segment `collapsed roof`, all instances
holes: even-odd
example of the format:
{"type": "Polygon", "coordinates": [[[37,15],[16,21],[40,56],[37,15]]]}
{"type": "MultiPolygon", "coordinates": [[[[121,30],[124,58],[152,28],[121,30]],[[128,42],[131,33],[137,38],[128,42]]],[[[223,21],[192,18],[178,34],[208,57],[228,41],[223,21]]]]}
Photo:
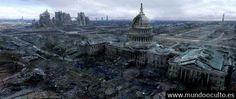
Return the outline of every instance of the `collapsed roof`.
{"type": "Polygon", "coordinates": [[[195,64],[196,67],[203,69],[209,70],[226,71],[226,68],[224,66],[224,59],[222,55],[213,50],[211,50],[203,48],[198,48],[200,49],[195,49],[189,50],[174,58],[172,62],[182,66],[190,64],[195,64]]]}

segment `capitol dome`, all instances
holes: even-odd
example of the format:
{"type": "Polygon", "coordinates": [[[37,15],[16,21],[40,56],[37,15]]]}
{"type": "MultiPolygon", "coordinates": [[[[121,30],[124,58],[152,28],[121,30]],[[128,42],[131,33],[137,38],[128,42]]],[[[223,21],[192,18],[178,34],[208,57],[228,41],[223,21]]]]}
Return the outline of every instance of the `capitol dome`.
{"type": "Polygon", "coordinates": [[[145,15],[143,11],[143,7],[141,2],[141,4],[140,13],[133,19],[132,26],[134,28],[148,28],[146,27],[151,28],[151,26],[149,20],[145,15]]]}
{"type": "Polygon", "coordinates": [[[127,45],[134,48],[138,48],[145,49],[149,48],[153,46],[153,37],[154,35],[152,31],[152,27],[148,19],[145,15],[143,11],[143,6],[141,2],[141,4],[140,13],[134,18],[132,24],[132,28],[130,30],[128,34],[128,38],[129,42],[128,41],[127,45]]]}

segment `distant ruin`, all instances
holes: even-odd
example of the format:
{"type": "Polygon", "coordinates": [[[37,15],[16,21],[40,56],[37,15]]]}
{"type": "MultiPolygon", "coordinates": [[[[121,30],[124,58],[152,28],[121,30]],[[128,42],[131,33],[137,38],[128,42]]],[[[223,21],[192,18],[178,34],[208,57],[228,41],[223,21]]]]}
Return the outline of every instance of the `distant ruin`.
{"type": "Polygon", "coordinates": [[[74,26],[84,26],[88,25],[90,20],[89,19],[87,16],[85,16],[84,12],[80,12],[76,18],[76,20],[72,20],[72,16],[71,18],[70,14],[60,11],[59,12],[55,12],[55,17],[51,18],[49,13],[47,9],[46,11],[41,14],[40,15],[39,19],[38,21],[34,20],[33,19],[32,26],[33,27],[57,27],[74,26]]]}

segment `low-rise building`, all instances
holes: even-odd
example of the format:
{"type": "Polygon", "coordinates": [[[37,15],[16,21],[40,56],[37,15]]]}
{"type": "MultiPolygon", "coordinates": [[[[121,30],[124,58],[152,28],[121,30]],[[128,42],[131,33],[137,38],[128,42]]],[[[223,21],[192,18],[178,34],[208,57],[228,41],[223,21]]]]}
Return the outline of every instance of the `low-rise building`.
{"type": "Polygon", "coordinates": [[[228,73],[228,66],[224,64],[224,59],[222,55],[213,50],[211,50],[203,48],[198,48],[200,49],[195,49],[189,50],[185,52],[180,55],[173,58],[174,59],[169,60],[170,65],[168,69],[168,76],[173,80],[177,80],[183,83],[189,84],[189,85],[197,87],[199,86],[206,89],[214,89],[218,90],[221,89],[225,89],[226,77],[227,79],[228,73]]]}

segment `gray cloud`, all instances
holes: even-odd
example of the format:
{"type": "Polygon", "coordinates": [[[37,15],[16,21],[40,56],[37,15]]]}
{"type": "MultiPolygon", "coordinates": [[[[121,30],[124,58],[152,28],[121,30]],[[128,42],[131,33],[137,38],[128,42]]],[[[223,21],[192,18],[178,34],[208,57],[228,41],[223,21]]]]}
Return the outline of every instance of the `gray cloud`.
{"type": "Polygon", "coordinates": [[[107,15],[114,19],[130,19],[134,17],[139,11],[140,3],[143,2],[144,4],[144,10],[147,16],[151,19],[186,19],[186,20],[190,19],[194,20],[203,19],[208,19],[206,20],[213,19],[220,19],[223,13],[226,13],[226,17],[227,16],[232,19],[236,17],[236,2],[233,0],[20,0],[26,2],[31,2],[35,4],[42,5],[46,6],[52,12],[60,10],[63,11],[70,13],[72,16],[76,16],[76,13],[82,11],[92,18],[105,16],[107,15]]]}

